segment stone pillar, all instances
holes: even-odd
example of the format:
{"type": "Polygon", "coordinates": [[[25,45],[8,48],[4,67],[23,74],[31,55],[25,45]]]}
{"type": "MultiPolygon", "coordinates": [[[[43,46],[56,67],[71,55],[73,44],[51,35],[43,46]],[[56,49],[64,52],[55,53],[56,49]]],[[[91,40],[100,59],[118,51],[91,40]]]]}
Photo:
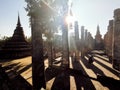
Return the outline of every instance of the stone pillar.
{"type": "MultiPolygon", "coordinates": [[[[47,38],[47,44],[48,58],[48,64],[50,68],[53,64],[53,44],[52,46],[53,42],[53,39],[52,41],[53,37],[53,32],[54,34],[52,24],[50,24],[49,29],[48,29],[46,34],[47,38]]],[[[51,21],[51,23],[52,23],[52,22],[51,21]]]]}
{"type": "Polygon", "coordinates": [[[120,70],[120,7],[118,10],[117,8],[114,12],[114,22],[113,26],[114,30],[113,29],[114,34],[114,38],[113,51],[113,67],[119,70],[120,70]]]}
{"type": "Polygon", "coordinates": [[[113,40],[113,20],[110,20],[109,23],[109,28],[108,26],[109,32],[108,31],[109,38],[108,42],[109,40],[108,44],[109,42],[108,49],[109,49],[108,52],[108,56],[112,58],[112,52],[113,46],[112,48],[113,40]]]}
{"type": "Polygon", "coordinates": [[[94,40],[90,32],[88,32],[88,36],[87,43],[88,52],[92,50],[94,46],[94,40]]]}
{"type": "Polygon", "coordinates": [[[84,42],[84,53],[86,54],[88,50],[88,32],[86,28],[85,30],[85,34],[84,39],[85,37],[84,42]]]}
{"type": "Polygon", "coordinates": [[[63,46],[62,59],[63,59],[62,62],[62,66],[65,67],[69,67],[69,50],[68,37],[68,28],[66,24],[65,25],[65,21],[64,24],[62,26],[62,40],[63,46]]]}
{"type": "Polygon", "coordinates": [[[48,64],[50,68],[53,64],[53,57],[52,52],[53,54],[52,47],[52,40],[50,39],[47,40],[47,45],[48,57],[48,64]]]}
{"type": "Polygon", "coordinates": [[[62,45],[63,49],[62,47],[63,50],[62,51],[62,67],[67,68],[69,67],[69,50],[68,37],[68,23],[66,21],[66,17],[68,14],[68,1],[65,1],[62,7],[63,9],[63,13],[62,20],[63,18],[62,23],[62,41],[63,47],[62,45]]]}
{"type": "Polygon", "coordinates": [[[112,52],[113,46],[112,48],[113,40],[113,20],[109,20],[108,30],[104,37],[104,41],[106,53],[108,55],[110,60],[112,60],[112,52]]]}
{"type": "Polygon", "coordinates": [[[85,40],[85,45],[87,45],[88,33],[87,28],[85,31],[85,39],[84,42],[85,40]]]}
{"type": "Polygon", "coordinates": [[[76,51],[76,58],[79,59],[79,52],[80,48],[78,47],[80,47],[79,43],[80,45],[79,40],[79,31],[78,22],[76,20],[75,25],[75,41],[77,50],[76,51]]]}
{"type": "Polygon", "coordinates": [[[84,55],[84,33],[85,35],[84,30],[84,26],[82,26],[81,29],[81,57],[85,56],[84,55]]]}
{"type": "Polygon", "coordinates": [[[42,88],[46,88],[45,78],[44,69],[44,65],[43,50],[43,44],[42,35],[42,31],[41,29],[42,25],[40,25],[40,21],[38,17],[35,17],[31,19],[31,22],[32,26],[31,24],[32,30],[32,78],[33,86],[33,90],[40,90],[42,88]]]}

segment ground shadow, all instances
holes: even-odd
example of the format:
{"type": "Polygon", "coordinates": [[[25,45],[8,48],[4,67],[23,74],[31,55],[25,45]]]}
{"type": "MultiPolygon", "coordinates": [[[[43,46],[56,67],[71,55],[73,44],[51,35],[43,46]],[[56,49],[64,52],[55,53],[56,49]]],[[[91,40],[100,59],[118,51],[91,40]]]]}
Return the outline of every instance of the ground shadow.
{"type": "Polygon", "coordinates": [[[76,86],[77,90],[82,90],[82,88],[85,90],[96,90],[90,79],[91,78],[86,77],[88,78],[85,77],[88,76],[84,69],[83,68],[80,64],[81,63],[77,60],[74,60],[74,58],[72,58],[72,63],[74,71],[74,73],[72,70],[72,72],[74,75],[76,86]],[[80,74],[77,74],[77,73],[78,70],[79,72],[78,73],[80,74]],[[75,71],[76,69],[77,71],[75,71]],[[75,72],[76,72],[76,73],[75,74],[75,72]]]}
{"type": "Polygon", "coordinates": [[[107,60],[101,57],[101,56],[97,54],[95,55],[94,56],[99,58],[105,61],[106,62],[110,63],[111,65],[111,61],[109,60],[107,60]]]}
{"type": "Polygon", "coordinates": [[[45,73],[46,77],[46,81],[48,81],[55,77],[55,79],[51,88],[51,90],[70,90],[70,75],[73,76],[74,76],[76,85],[76,90],[82,90],[80,89],[84,88],[84,90],[96,90],[90,79],[91,79],[86,73],[83,68],[80,64],[79,61],[73,60],[72,61],[73,69],[69,68],[55,67],[50,67],[46,69],[45,73]]]}
{"type": "Polygon", "coordinates": [[[16,63],[12,64],[14,63],[8,63],[8,65],[4,66],[5,71],[6,70],[9,70],[13,68],[14,67],[19,66],[20,62],[16,63]]]}
{"type": "MultiPolygon", "coordinates": [[[[97,74],[104,75],[103,71],[98,68],[99,67],[94,66],[94,64],[89,64],[87,59],[85,58],[81,58],[81,60],[85,66],[89,69],[92,69],[95,74],[97,74]]],[[[89,58],[89,57],[88,56],[88,58],[89,58]]],[[[94,62],[93,61],[93,63],[94,63],[94,62]]]]}
{"type": "Polygon", "coordinates": [[[108,70],[112,73],[119,77],[120,73],[119,73],[111,68],[104,64],[99,61],[98,62],[95,58],[94,61],[100,65],[108,70]]]}
{"type": "Polygon", "coordinates": [[[70,90],[70,78],[68,72],[65,70],[61,70],[63,71],[59,73],[55,79],[55,80],[52,86],[51,90],[70,90]]]}
{"type": "Polygon", "coordinates": [[[46,82],[57,76],[61,71],[61,68],[59,67],[54,66],[52,67],[48,67],[45,71],[46,82]]]}
{"type": "Polygon", "coordinates": [[[30,64],[26,66],[22,69],[17,72],[19,74],[20,74],[25,71],[29,69],[32,65],[33,64],[30,64]]]}
{"type": "Polygon", "coordinates": [[[10,72],[15,75],[13,76],[15,77],[10,78],[6,72],[4,67],[0,66],[0,90],[32,90],[32,87],[21,75],[16,73],[15,71],[11,70],[10,72]]]}
{"type": "Polygon", "coordinates": [[[97,75],[97,80],[104,86],[109,88],[109,90],[120,90],[120,80],[116,80],[113,78],[105,76],[97,75]]]}

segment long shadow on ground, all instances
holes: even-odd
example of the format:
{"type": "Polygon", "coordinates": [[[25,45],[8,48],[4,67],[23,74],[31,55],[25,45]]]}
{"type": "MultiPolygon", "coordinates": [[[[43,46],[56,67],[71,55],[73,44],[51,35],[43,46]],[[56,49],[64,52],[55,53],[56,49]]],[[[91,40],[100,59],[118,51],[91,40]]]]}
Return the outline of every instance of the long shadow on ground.
{"type": "MultiPolygon", "coordinates": [[[[108,77],[103,74],[102,70],[99,69],[92,64],[90,66],[88,63],[88,59],[87,61],[84,57],[84,59],[82,59],[82,61],[86,66],[87,67],[88,67],[94,71],[96,73],[97,77],[96,81],[100,82],[102,85],[109,88],[109,90],[120,90],[120,80],[117,80],[111,77],[108,77]],[[97,70],[99,71],[96,71],[97,70]]],[[[114,71],[110,68],[102,63],[94,59],[97,64],[98,62],[98,64],[103,66],[104,67],[108,70],[117,75],[118,77],[118,73],[114,71]]],[[[88,56],[87,56],[88,58],[90,57],[88,56]]]]}
{"type": "Polygon", "coordinates": [[[0,67],[0,90],[32,90],[32,86],[19,74],[15,73],[17,72],[9,71],[13,74],[14,72],[14,77],[10,78],[6,72],[5,73],[5,68],[1,66],[0,67]]]}
{"type": "Polygon", "coordinates": [[[51,89],[52,90],[70,90],[70,78],[67,70],[63,70],[59,75],[56,76],[58,77],[56,77],[51,89]]]}
{"type": "Polygon", "coordinates": [[[77,62],[73,62],[72,64],[73,64],[74,69],[66,68],[59,67],[55,67],[47,68],[45,72],[46,77],[46,81],[48,81],[55,77],[55,79],[52,86],[51,90],[70,90],[70,75],[73,76],[74,76],[76,85],[76,90],[82,90],[80,89],[84,88],[84,90],[95,90],[95,88],[90,80],[89,76],[88,78],[86,78],[87,74],[86,73],[83,69],[81,65],[77,62]],[[84,71],[79,70],[81,69],[84,71]]]}
{"type": "Polygon", "coordinates": [[[61,73],[61,68],[59,67],[48,67],[45,71],[46,82],[47,82],[58,75],[59,73],[60,71],[61,73]]]}
{"type": "Polygon", "coordinates": [[[120,73],[119,73],[106,65],[103,63],[102,63],[99,61],[95,59],[93,60],[100,65],[105,68],[112,73],[119,77],[120,73]]]}
{"type": "Polygon", "coordinates": [[[45,72],[46,80],[47,81],[48,81],[55,77],[55,79],[52,86],[51,90],[70,90],[70,79],[69,74],[67,70],[68,69],[64,69],[60,67],[50,67],[48,68],[47,68],[45,72]]]}
{"type": "Polygon", "coordinates": [[[120,90],[120,80],[117,80],[111,77],[104,76],[98,75],[97,76],[97,80],[104,86],[109,88],[109,90],[120,90]]]}
{"type": "Polygon", "coordinates": [[[81,65],[79,61],[75,60],[73,59],[75,58],[72,58],[72,62],[73,68],[75,72],[74,73],[73,71],[75,80],[77,90],[82,90],[83,87],[84,89],[85,90],[96,90],[90,79],[91,78],[86,78],[84,75],[88,76],[87,75],[87,74],[81,65]],[[81,71],[81,75],[80,73],[81,71]],[[76,70],[77,71],[75,71],[75,70],[76,70]],[[76,75],[75,73],[76,72],[76,75]],[[78,73],[78,74],[77,75],[77,73],[78,73]]]}
{"type": "Polygon", "coordinates": [[[113,63],[109,60],[106,60],[106,59],[97,54],[95,55],[94,56],[99,58],[105,61],[106,62],[111,63],[111,64],[113,63]]]}
{"type": "Polygon", "coordinates": [[[45,73],[46,77],[46,81],[48,81],[52,79],[52,78],[56,78],[55,79],[51,88],[51,90],[70,90],[70,76],[74,76],[75,80],[76,88],[76,90],[83,90],[81,89],[88,90],[96,90],[94,85],[93,84],[90,79],[95,80],[99,82],[104,86],[109,88],[109,90],[120,90],[119,84],[120,86],[120,81],[118,80],[116,80],[110,77],[105,76],[101,70],[95,66],[94,65],[88,66],[88,61],[85,59],[83,59],[81,60],[85,66],[94,71],[97,76],[97,78],[93,78],[88,76],[86,72],[80,63],[80,61],[78,61],[73,58],[72,57],[72,61],[73,69],[69,68],[55,67],[51,67],[46,69],[45,73]]]}
{"type": "MultiPolygon", "coordinates": [[[[99,68],[92,64],[89,64],[87,59],[86,58],[82,58],[81,60],[85,66],[89,69],[92,69],[95,74],[97,74],[104,75],[103,71],[99,69],[99,68]]],[[[89,58],[89,57],[88,56],[88,58],[89,58]]]]}

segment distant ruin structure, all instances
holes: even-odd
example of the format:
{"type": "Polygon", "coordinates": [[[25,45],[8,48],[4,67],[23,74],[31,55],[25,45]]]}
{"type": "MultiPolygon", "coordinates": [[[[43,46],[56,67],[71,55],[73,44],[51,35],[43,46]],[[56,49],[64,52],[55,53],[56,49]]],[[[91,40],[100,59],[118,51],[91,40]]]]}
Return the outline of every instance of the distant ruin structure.
{"type": "Polygon", "coordinates": [[[94,45],[94,40],[90,32],[88,32],[87,39],[86,44],[87,42],[87,47],[88,51],[87,52],[91,51],[92,49],[93,51],[94,45]]]}
{"type": "Polygon", "coordinates": [[[81,43],[80,41],[81,49],[80,47],[81,53],[81,57],[84,57],[85,52],[84,51],[84,45],[85,41],[84,43],[85,37],[85,31],[84,26],[81,26],[81,43]]]}
{"type": "Polygon", "coordinates": [[[75,44],[77,49],[76,50],[75,55],[78,60],[79,58],[79,52],[80,48],[80,44],[79,40],[80,42],[79,37],[79,28],[78,21],[75,21],[75,26],[74,24],[75,30],[75,44]]]}
{"type": "Polygon", "coordinates": [[[10,39],[6,41],[4,45],[0,51],[0,58],[4,59],[19,58],[31,55],[31,46],[25,39],[24,32],[23,31],[23,27],[22,29],[19,16],[18,14],[18,19],[16,29],[14,31],[13,35],[10,39]]]}
{"type": "Polygon", "coordinates": [[[95,49],[99,50],[103,49],[103,42],[102,35],[100,33],[100,29],[98,24],[97,29],[97,31],[95,37],[95,49]]]}

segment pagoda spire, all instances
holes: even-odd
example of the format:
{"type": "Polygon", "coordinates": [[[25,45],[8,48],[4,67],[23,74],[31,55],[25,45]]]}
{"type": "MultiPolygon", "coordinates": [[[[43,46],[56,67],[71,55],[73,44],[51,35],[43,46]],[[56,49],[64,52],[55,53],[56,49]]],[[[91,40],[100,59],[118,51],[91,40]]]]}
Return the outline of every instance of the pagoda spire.
{"type": "Polygon", "coordinates": [[[18,19],[17,26],[21,26],[19,14],[18,12],[18,19]]]}
{"type": "Polygon", "coordinates": [[[97,29],[95,38],[99,38],[97,37],[101,38],[100,30],[99,25],[97,25],[97,29]]]}
{"type": "Polygon", "coordinates": [[[96,35],[99,35],[100,33],[100,29],[98,24],[97,26],[97,30],[96,35]]]}

